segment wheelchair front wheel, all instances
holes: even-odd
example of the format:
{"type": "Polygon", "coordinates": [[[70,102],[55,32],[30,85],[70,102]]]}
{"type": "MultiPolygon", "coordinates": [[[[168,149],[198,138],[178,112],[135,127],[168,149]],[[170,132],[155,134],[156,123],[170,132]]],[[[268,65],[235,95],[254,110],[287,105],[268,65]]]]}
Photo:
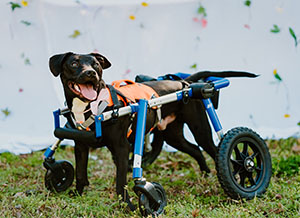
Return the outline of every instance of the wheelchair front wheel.
{"type": "Polygon", "coordinates": [[[140,193],[139,196],[139,206],[141,214],[145,217],[147,217],[150,215],[152,215],[152,217],[156,217],[161,214],[162,214],[167,203],[166,195],[165,191],[162,186],[158,183],[154,182],[152,182],[159,198],[159,200],[158,198],[159,204],[155,203],[153,200],[149,199],[145,193],[140,193]]]}
{"type": "Polygon", "coordinates": [[[74,169],[72,165],[69,161],[63,160],[59,160],[61,161],[57,161],[55,170],[47,169],[47,171],[45,175],[45,187],[49,190],[51,191],[62,192],[66,190],[72,185],[74,178],[74,169]],[[55,172],[59,170],[59,173],[55,172]]]}

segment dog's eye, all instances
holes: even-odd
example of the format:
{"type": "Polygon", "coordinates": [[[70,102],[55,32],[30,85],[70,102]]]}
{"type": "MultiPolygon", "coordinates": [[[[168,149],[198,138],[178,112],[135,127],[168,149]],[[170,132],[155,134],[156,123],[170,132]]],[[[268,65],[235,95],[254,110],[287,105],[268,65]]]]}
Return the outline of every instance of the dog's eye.
{"type": "Polygon", "coordinates": [[[94,68],[98,68],[99,67],[99,63],[95,62],[93,65],[94,68]]]}
{"type": "Polygon", "coordinates": [[[79,66],[78,62],[75,61],[71,63],[71,66],[75,68],[77,68],[79,66]]]}

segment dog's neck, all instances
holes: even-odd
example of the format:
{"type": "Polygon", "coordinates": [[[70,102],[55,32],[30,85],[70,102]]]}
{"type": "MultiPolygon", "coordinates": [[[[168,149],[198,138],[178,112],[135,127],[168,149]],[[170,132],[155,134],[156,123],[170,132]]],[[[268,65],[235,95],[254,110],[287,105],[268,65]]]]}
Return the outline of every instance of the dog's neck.
{"type": "Polygon", "coordinates": [[[89,102],[85,102],[80,99],[76,97],[77,98],[73,98],[71,111],[72,111],[73,114],[76,121],[77,122],[81,123],[85,121],[85,117],[84,115],[87,110],[86,109],[90,103],[89,102]]]}

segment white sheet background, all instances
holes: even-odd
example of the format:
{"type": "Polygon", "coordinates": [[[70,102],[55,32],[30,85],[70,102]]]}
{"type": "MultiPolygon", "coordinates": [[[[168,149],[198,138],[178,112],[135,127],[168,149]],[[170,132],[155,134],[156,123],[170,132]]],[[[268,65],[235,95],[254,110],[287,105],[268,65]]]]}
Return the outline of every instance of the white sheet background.
{"type": "Polygon", "coordinates": [[[64,105],[63,93],[59,79],[53,77],[48,68],[48,60],[51,55],[71,51],[78,53],[88,53],[96,50],[103,54],[112,62],[113,66],[104,72],[104,79],[108,82],[122,78],[134,79],[135,75],[141,73],[155,76],[175,72],[194,72],[202,70],[241,70],[253,72],[261,76],[256,79],[232,79],[230,87],[221,91],[220,103],[218,114],[225,131],[236,126],[249,126],[265,137],[278,137],[299,136],[300,106],[299,96],[300,60],[299,49],[289,31],[290,26],[300,39],[300,1],[290,0],[252,0],[251,7],[245,6],[244,1],[220,0],[148,0],[146,7],[138,0],[109,1],[99,0],[44,0],[12,1],[22,6],[12,11],[9,1],[1,0],[0,5],[0,73],[1,77],[0,96],[0,152],[9,151],[17,154],[24,153],[43,148],[54,142],[52,111],[64,105]],[[279,33],[270,32],[274,24],[281,28],[279,33]],[[197,13],[200,6],[205,8],[207,16],[197,13]],[[283,81],[276,79],[273,73],[275,68],[283,81]],[[70,37],[76,29],[80,33],[76,38],[70,37]],[[196,68],[190,68],[195,64],[196,68]]]}

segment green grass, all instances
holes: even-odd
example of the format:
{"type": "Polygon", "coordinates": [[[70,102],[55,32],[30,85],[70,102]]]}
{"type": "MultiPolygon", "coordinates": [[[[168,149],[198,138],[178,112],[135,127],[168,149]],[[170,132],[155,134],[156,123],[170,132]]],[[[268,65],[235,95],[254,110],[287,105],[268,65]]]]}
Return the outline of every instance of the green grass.
{"type": "MultiPolygon", "coordinates": [[[[155,163],[144,170],[144,176],[149,181],[159,182],[166,191],[168,202],[164,213],[161,217],[261,217],[299,217],[300,211],[300,174],[299,169],[300,163],[299,154],[292,150],[294,146],[299,146],[300,140],[290,138],[285,140],[274,140],[268,141],[273,163],[273,176],[269,187],[263,198],[256,198],[249,201],[233,200],[226,196],[219,184],[213,162],[207,155],[206,158],[213,173],[207,176],[201,173],[196,162],[187,155],[179,152],[175,153],[163,152],[155,163]]],[[[42,165],[42,158],[43,152],[34,152],[33,154],[16,156],[8,153],[0,154],[0,217],[111,217],[140,217],[139,211],[129,212],[123,204],[119,204],[118,197],[115,192],[115,168],[110,153],[106,148],[91,151],[91,157],[89,161],[89,176],[90,186],[86,188],[82,196],[70,197],[68,191],[58,194],[47,191],[44,186],[44,180],[45,170],[42,165]]],[[[63,149],[59,149],[56,153],[56,160],[66,159],[74,163],[73,147],[67,147],[63,149]]],[[[137,204],[137,198],[132,190],[133,183],[130,172],[128,176],[128,189],[134,203],[137,204]]],[[[75,189],[74,183],[71,189],[75,189]]]]}

